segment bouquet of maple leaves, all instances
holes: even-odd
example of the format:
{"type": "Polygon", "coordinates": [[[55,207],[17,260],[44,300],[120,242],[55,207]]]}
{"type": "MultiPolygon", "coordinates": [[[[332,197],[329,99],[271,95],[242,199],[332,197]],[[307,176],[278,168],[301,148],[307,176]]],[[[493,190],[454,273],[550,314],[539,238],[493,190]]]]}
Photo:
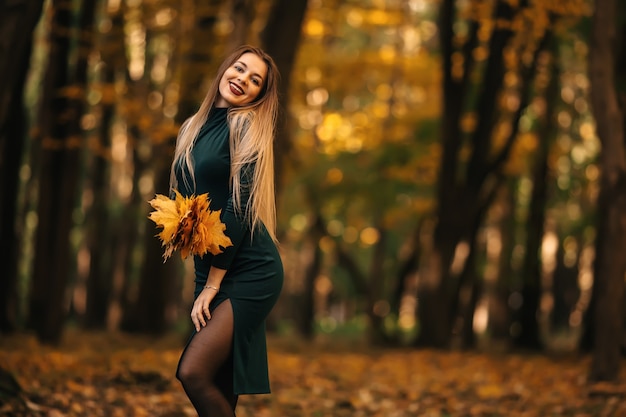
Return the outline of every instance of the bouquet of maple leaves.
{"type": "Polygon", "coordinates": [[[157,224],[162,230],[158,235],[164,247],[164,263],[177,249],[184,260],[189,254],[202,256],[209,252],[216,255],[222,252],[221,248],[232,246],[232,242],[224,233],[226,226],[221,222],[220,217],[221,210],[213,211],[209,209],[210,200],[207,193],[196,196],[184,197],[176,190],[174,199],[158,194],[148,203],[156,210],[149,214],[149,218],[157,224]]]}

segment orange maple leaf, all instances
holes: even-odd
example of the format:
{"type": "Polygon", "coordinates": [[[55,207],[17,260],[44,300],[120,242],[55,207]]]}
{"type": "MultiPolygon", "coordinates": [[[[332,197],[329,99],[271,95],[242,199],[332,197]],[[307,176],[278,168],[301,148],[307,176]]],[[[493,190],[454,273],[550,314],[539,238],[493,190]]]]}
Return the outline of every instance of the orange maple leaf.
{"type": "Polygon", "coordinates": [[[171,199],[165,196],[158,194],[149,202],[155,210],[148,215],[150,219],[163,229],[158,235],[164,247],[164,262],[168,259],[174,251],[179,250],[183,259],[187,258],[190,254],[202,256],[209,252],[215,255],[221,253],[223,248],[232,246],[232,241],[224,233],[226,226],[221,222],[220,217],[221,210],[215,211],[210,211],[210,201],[207,193],[197,196],[183,197],[179,192],[175,190],[175,199],[171,199]]]}

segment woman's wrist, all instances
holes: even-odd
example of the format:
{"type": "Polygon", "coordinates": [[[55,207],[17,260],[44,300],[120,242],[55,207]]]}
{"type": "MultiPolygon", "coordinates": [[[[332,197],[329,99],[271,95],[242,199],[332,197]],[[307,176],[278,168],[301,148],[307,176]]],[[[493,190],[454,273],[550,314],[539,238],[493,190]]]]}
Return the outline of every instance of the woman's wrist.
{"type": "Polygon", "coordinates": [[[207,276],[203,289],[214,290],[217,294],[220,290],[221,283],[227,271],[216,267],[212,266],[207,276]]]}

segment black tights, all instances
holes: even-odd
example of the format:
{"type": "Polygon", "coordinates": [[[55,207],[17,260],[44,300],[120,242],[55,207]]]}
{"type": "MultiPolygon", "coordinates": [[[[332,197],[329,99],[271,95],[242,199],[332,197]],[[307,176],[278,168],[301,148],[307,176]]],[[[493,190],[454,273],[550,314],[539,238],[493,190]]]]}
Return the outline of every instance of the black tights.
{"type": "Polygon", "coordinates": [[[193,336],[184,351],[179,362],[176,376],[180,380],[187,395],[198,413],[199,417],[233,417],[238,397],[233,392],[233,375],[232,346],[234,319],[230,300],[225,300],[212,312],[211,319],[207,321],[207,325],[193,336]]]}

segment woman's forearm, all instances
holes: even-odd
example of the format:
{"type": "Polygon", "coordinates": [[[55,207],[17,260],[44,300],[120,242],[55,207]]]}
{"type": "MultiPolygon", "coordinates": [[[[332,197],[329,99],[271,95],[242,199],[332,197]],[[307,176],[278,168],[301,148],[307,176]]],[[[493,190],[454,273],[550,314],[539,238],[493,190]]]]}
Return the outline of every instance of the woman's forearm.
{"type": "Polygon", "coordinates": [[[222,281],[227,271],[227,270],[212,266],[209,271],[208,277],[204,287],[204,289],[210,289],[214,290],[218,292],[221,286],[222,281]]]}

